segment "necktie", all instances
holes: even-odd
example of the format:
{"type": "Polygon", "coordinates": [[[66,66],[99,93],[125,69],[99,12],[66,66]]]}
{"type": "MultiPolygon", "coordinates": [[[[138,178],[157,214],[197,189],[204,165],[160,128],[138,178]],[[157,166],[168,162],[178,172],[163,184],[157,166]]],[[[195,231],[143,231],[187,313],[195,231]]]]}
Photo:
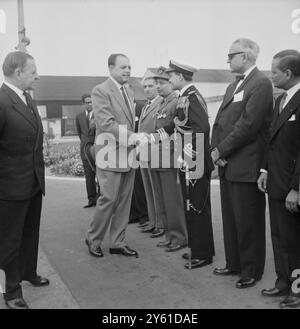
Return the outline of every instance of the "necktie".
{"type": "Polygon", "coordinates": [[[129,101],[124,89],[123,85],[120,89],[121,89],[122,95],[123,97],[127,107],[130,112],[131,113],[132,113],[130,103],[129,105],[129,101]]]}
{"type": "Polygon", "coordinates": [[[27,105],[27,107],[30,111],[34,118],[35,118],[34,110],[33,105],[31,101],[30,96],[27,92],[24,91],[23,94],[25,97],[27,105]]]}
{"type": "Polygon", "coordinates": [[[242,80],[244,80],[245,76],[244,74],[240,75],[237,75],[236,77],[236,81],[237,83],[241,81],[242,80]]]}
{"type": "Polygon", "coordinates": [[[280,101],[279,108],[279,115],[281,113],[283,109],[283,105],[284,105],[287,95],[286,91],[285,93],[284,91],[283,96],[280,101]]]}

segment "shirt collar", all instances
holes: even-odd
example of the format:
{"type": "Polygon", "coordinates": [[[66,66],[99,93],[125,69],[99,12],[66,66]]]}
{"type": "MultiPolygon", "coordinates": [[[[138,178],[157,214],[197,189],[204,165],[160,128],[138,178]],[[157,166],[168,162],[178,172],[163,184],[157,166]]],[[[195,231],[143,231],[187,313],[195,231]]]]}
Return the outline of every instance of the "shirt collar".
{"type": "Polygon", "coordinates": [[[6,85],[11,89],[22,99],[24,96],[24,91],[15,86],[10,83],[6,81],[4,81],[5,86],[6,85]]]}
{"type": "Polygon", "coordinates": [[[180,91],[179,96],[182,96],[185,91],[192,86],[194,86],[194,83],[189,83],[189,84],[183,87],[180,91]]]}
{"type": "Polygon", "coordinates": [[[248,69],[248,70],[243,73],[244,75],[244,81],[250,73],[258,66],[254,65],[252,66],[248,69]]]}
{"type": "Polygon", "coordinates": [[[122,91],[120,90],[122,86],[122,85],[115,80],[111,75],[110,78],[114,83],[120,92],[122,91]]]}
{"type": "Polygon", "coordinates": [[[286,91],[287,95],[287,96],[289,99],[292,98],[297,91],[300,90],[300,82],[298,83],[286,91]]]}
{"type": "Polygon", "coordinates": [[[155,102],[159,97],[159,95],[156,96],[156,97],[151,100],[148,100],[149,104],[151,104],[155,102]]]}

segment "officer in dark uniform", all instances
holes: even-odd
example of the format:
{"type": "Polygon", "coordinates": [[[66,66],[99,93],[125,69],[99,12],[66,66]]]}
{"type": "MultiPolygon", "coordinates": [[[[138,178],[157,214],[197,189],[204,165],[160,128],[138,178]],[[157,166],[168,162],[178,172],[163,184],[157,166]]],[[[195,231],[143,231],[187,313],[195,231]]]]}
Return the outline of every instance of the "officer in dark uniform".
{"type": "MultiPolygon", "coordinates": [[[[177,112],[173,123],[157,130],[157,134],[151,136],[152,142],[162,141],[175,132],[182,142],[182,154],[178,153],[178,160],[181,164],[182,169],[178,170],[185,203],[187,227],[188,231],[188,245],[191,249],[191,264],[187,263],[184,267],[193,269],[205,266],[212,263],[212,259],[215,254],[213,236],[211,212],[210,191],[210,181],[213,164],[210,155],[210,148],[209,137],[210,129],[207,112],[206,104],[199,92],[192,82],[192,76],[197,70],[190,66],[171,60],[167,71],[169,74],[169,80],[175,90],[179,90],[179,97],[177,105],[177,112]],[[189,169],[189,175],[188,184],[186,184],[186,169],[189,169]],[[190,205],[188,212],[186,205],[187,197],[190,205]],[[198,136],[203,137],[203,144],[198,140],[198,136]],[[199,145],[203,145],[203,149],[199,149],[199,145]],[[192,166],[196,161],[196,166],[192,166]]],[[[187,252],[182,258],[188,259],[187,252]]]]}

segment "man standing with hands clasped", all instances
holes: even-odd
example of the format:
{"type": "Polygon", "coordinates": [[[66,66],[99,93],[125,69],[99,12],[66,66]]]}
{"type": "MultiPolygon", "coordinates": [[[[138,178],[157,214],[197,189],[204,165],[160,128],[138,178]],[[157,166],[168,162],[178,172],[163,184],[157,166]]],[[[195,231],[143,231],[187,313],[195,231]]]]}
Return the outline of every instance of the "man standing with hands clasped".
{"type": "Polygon", "coordinates": [[[272,79],[274,86],[283,89],[285,92],[280,96],[276,100],[270,140],[268,149],[258,182],[258,186],[261,191],[268,193],[270,215],[271,235],[274,255],[275,269],[277,277],[274,288],[262,290],[262,295],[270,297],[287,296],[280,304],[280,307],[296,307],[300,306],[300,293],[294,289],[300,289],[292,285],[296,277],[293,277],[293,271],[300,268],[300,215],[298,202],[299,194],[300,145],[300,53],[295,50],[285,50],[278,53],[273,57],[272,66],[272,79]]]}
{"type": "Polygon", "coordinates": [[[219,168],[222,213],[226,264],[225,268],[215,268],[214,275],[225,275],[240,274],[240,278],[236,283],[236,288],[247,288],[253,286],[263,275],[265,260],[265,196],[257,190],[257,180],[266,150],[269,137],[269,129],[273,113],[273,94],[271,82],[255,65],[260,50],[256,43],[248,39],[238,39],[231,45],[228,56],[228,62],[232,72],[238,74],[237,80],[229,85],[218,113],[213,127],[212,138],[212,150],[211,154],[213,161],[219,168]]]}

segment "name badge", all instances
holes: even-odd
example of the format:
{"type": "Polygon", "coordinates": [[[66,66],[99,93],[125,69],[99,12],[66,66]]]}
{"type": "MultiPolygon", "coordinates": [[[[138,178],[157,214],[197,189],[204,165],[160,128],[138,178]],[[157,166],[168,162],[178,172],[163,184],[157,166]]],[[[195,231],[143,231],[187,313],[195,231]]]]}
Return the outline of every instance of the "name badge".
{"type": "Polygon", "coordinates": [[[238,93],[234,95],[233,103],[234,102],[238,102],[243,100],[244,90],[243,90],[238,93]]]}

